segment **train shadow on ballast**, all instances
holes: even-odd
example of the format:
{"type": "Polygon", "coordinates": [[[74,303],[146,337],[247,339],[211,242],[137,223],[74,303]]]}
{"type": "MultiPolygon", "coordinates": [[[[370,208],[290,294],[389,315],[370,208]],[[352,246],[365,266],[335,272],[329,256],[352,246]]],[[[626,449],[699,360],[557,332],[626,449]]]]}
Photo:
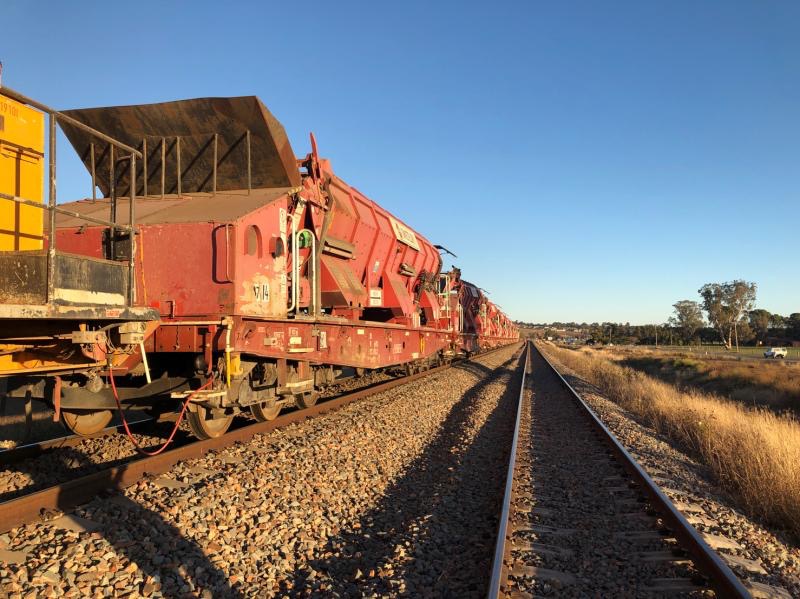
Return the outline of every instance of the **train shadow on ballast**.
{"type": "MultiPolygon", "coordinates": [[[[80,512],[93,526],[81,534],[98,534],[111,545],[117,556],[123,556],[136,565],[144,580],[134,590],[146,595],[144,586],[153,577],[161,581],[161,591],[164,596],[182,596],[188,594],[187,578],[191,578],[195,588],[211,591],[213,597],[244,597],[238,584],[231,585],[225,572],[219,569],[204,552],[201,546],[185,535],[162,515],[137,503],[123,494],[115,494],[98,498],[83,507],[80,512]],[[184,575],[178,571],[181,566],[188,572],[184,575]]],[[[76,464],[90,466],[89,461],[85,455],[74,448],[61,448],[56,454],[65,470],[76,464]]],[[[74,570],[75,577],[96,574],[98,582],[104,574],[91,570],[74,570]]],[[[117,472],[117,477],[108,476],[107,487],[113,488],[124,471],[123,465],[117,472]]],[[[63,502],[59,499],[58,508],[71,506],[70,500],[66,497],[63,502]]],[[[115,574],[109,574],[109,578],[113,580],[115,574]]]]}
{"type": "MultiPolygon", "coordinates": [[[[481,393],[501,376],[497,371],[475,362],[462,362],[452,368],[473,374],[475,382],[451,409],[437,434],[420,455],[413,461],[399,480],[388,487],[380,503],[359,518],[360,527],[354,531],[344,531],[330,539],[323,551],[335,555],[328,559],[312,561],[310,565],[317,571],[325,572],[332,587],[328,592],[349,596],[361,595],[359,584],[366,582],[357,576],[359,569],[365,578],[371,570],[378,572],[382,566],[396,562],[395,547],[403,541],[412,526],[419,525],[429,532],[438,527],[440,535],[446,530],[467,535],[447,541],[462,548],[461,552],[442,553],[442,561],[448,565],[444,570],[434,572],[435,580],[423,587],[413,588],[409,574],[416,562],[425,563],[426,556],[441,549],[442,536],[418,535],[416,544],[409,550],[411,560],[403,563],[405,591],[387,586],[371,590],[381,593],[398,593],[412,596],[423,590],[437,594],[445,593],[454,588],[452,577],[470,573],[489,571],[491,565],[488,560],[484,567],[475,562],[470,547],[477,547],[479,554],[490,560],[494,539],[491,535],[483,537],[481,528],[464,519],[453,521],[456,514],[477,516],[498,513],[502,495],[489,497],[488,504],[457,509],[451,501],[459,502],[470,490],[479,491],[483,488],[501,489],[504,472],[497,470],[497,485],[483,478],[474,477],[459,479],[457,472],[459,465],[484,460],[487,453],[493,453],[498,435],[513,432],[514,408],[519,392],[518,385],[511,382],[469,446],[462,451],[462,436],[481,393]],[[348,556],[342,548],[351,548],[348,556]]],[[[290,596],[299,596],[313,588],[307,572],[296,572],[290,588],[280,590],[290,596]]],[[[481,595],[483,581],[477,581],[461,591],[481,595]]],[[[505,366],[518,364],[520,357],[516,354],[505,366]]]]}

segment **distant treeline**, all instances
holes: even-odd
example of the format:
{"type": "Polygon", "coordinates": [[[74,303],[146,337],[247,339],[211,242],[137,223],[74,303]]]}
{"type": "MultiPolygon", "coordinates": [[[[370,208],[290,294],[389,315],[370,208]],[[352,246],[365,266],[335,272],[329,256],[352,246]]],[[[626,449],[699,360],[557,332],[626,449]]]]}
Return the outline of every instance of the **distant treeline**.
{"type": "Polygon", "coordinates": [[[635,325],[616,323],[583,323],[517,324],[541,330],[546,337],[569,338],[600,343],[631,344],[657,344],[684,345],[721,342],[728,350],[735,346],[764,344],[787,345],[800,344],[800,311],[786,316],[755,308],[757,283],[737,278],[731,281],[706,283],[697,291],[701,301],[689,299],[679,300],[673,304],[673,314],[665,324],[635,325]]]}
{"type": "MultiPolygon", "coordinates": [[[[720,335],[716,327],[702,326],[687,337],[681,327],[669,323],[659,324],[636,325],[609,322],[597,323],[556,322],[548,323],[531,323],[519,321],[515,323],[522,328],[535,329],[538,336],[568,339],[572,337],[584,342],[590,340],[600,343],[655,345],[657,341],[659,344],[682,345],[720,343],[720,335]]],[[[775,314],[760,309],[750,311],[746,319],[742,319],[738,325],[738,339],[740,345],[774,344],[779,345],[800,344],[800,311],[787,316],[775,314]]]]}

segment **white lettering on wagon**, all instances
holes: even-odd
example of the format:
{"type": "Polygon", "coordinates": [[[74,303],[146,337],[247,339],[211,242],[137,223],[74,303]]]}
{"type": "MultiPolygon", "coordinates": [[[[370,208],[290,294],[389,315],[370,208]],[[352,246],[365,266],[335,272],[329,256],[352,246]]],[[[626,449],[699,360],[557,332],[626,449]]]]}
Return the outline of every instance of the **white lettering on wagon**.
{"type": "Polygon", "coordinates": [[[402,243],[409,246],[418,251],[421,250],[415,234],[412,230],[392,217],[390,217],[390,222],[395,234],[397,240],[402,243]]]}

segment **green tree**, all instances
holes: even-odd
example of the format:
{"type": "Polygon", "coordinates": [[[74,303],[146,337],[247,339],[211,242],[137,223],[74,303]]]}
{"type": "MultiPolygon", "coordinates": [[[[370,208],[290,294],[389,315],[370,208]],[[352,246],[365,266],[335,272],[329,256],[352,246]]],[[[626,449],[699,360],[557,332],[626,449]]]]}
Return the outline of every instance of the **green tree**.
{"type": "Polygon", "coordinates": [[[769,334],[770,323],[772,318],[772,314],[766,310],[762,309],[756,309],[750,311],[748,314],[749,324],[751,329],[757,340],[764,342],[767,338],[769,334]]]}
{"type": "Polygon", "coordinates": [[[783,316],[779,314],[775,313],[771,314],[770,321],[770,328],[775,329],[781,329],[785,328],[787,319],[783,316]]]}
{"type": "Polygon", "coordinates": [[[704,322],[702,314],[701,308],[698,302],[690,300],[681,300],[673,304],[674,314],[669,320],[669,324],[676,329],[684,343],[689,343],[697,331],[704,326],[704,322]]]}
{"type": "Polygon", "coordinates": [[[786,332],[789,337],[794,340],[800,340],[800,313],[791,313],[785,322],[786,326],[786,332]]]}
{"type": "Polygon", "coordinates": [[[738,326],[745,314],[751,310],[755,301],[757,287],[755,283],[739,280],[722,283],[707,283],[697,291],[702,298],[702,305],[707,314],[709,322],[718,332],[726,348],[731,349],[735,341],[738,347],[738,326]]]}
{"type": "Polygon", "coordinates": [[[749,322],[745,317],[737,325],[738,344],[747,344],[751,343],[755,344],[757,337],[757,333],[751,326],[749,322]]]}

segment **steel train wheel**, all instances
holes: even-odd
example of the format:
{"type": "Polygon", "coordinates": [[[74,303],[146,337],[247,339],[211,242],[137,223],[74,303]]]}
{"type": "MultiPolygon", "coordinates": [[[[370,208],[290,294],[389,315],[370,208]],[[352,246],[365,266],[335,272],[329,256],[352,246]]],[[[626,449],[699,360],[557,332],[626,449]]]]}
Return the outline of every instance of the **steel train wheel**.
{"type": "Polygon", "coordinates": [[[89,436],[97,433],[106,428],[112,418],[113,414],[111,410],[101,410],[97,411],[62,411],[61,416],[62,424],[71,432],[79,436],[89,436]]]}
{"type": "Polygon", "coordinates": [[[219,418],[209,418],[210,412],[203,408],[198,406],[198,411],[187,411],[187,420],[191,431],[197,438],[202,440],[219,437],[227,431],[231,424],[233,419],[233,415],[226,416],[219,418]]]}
{"type": "Polygon", "coordinates": [[[264,422],[274,420],[279,415],[282,406],[278,405],[269,406],[269,402],[262,402],[264,403],[254,404],[250,406],[251,415],[259,422],[264,422]]]}
{"type": "Polygon", "coordinates": [[[309,408],[313,406],[317,403],[319,396],[316,392],[305,392],[294,396],[298,407],[298,408],[302,409],[309,408]]]}

